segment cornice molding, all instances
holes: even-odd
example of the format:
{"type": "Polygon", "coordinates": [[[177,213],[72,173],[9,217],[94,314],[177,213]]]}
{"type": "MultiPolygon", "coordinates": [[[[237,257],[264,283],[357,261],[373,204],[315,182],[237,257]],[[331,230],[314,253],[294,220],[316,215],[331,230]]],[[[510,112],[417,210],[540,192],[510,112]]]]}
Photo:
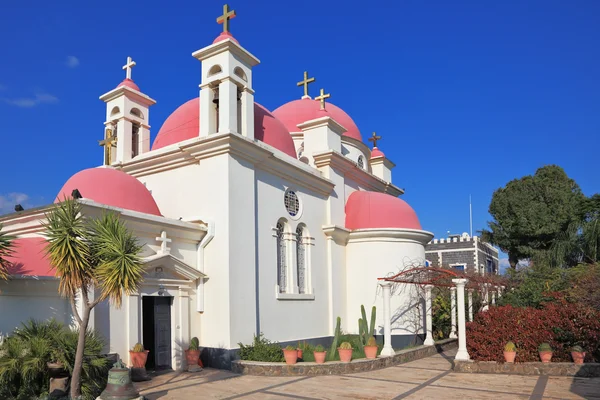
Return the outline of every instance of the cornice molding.
{"type": "Polygon", "coordinates": [[[203,48],[192,53],[193,57],[201,61],[208,58],[219,54],[228,51],[242,59],[247,64],[251,67],[253,67],[259,64],[260,60],[253,55],[247,50],[237,43],[228,38],[203,48]]]}
{"type": "Polygon", "coordinates": [[[341,136],[342,134],[348,130],[340,124],[329,116],[322,117],[307,121],[297,125],[298,128],[305,132],[309,130],[322,127],[326,127],[335,133],[341,136]]]}
{"type": "Polygon", "coordinates": [[[141,92],[131,88],[127,86],[120,86],[100,96],[99,99],[105,102],[108,102],[122,95],[124,95],[129,98],[138,102],[146,106],[150,106],[156,104],[156,101],[145,94],[141,92]]]}
{"type": "Polygon", "coordinates": [[[381,156],[377,156],[370,159],[369,162],[371,166],[376,165],[382,164],[387,168],[391,170],[392,169],[396,166],[393,162],[385,157],[381,156]]]}
{"type": "Polygon", "coordinates": [[[429,242],[434,235],[430,232],[422,230],[410,229],[384,228],[378,228],[376,229],[361,229],[353,230],[349,235],[348,243],[365,242],[409,242],[421,244],[424,246],[429,242]]]}
{"type": "Polygon", "coordinates": [[[351,232],[350,230],[340,226],[336,225],[326,225],[322,227],[322,229],[324,234],[328,237],[332,238],[336,244],[345,246],[348,241],[349,236],[351,232]]]}

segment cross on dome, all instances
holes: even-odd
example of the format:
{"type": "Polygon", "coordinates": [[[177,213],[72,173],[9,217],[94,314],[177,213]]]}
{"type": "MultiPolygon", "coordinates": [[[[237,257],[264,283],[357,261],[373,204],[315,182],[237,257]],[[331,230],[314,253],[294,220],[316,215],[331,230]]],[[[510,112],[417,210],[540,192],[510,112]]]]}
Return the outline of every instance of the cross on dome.
{"type": "Polygon", "coordinates": [[[113,134],[111,129],[106,129],[105,136],[104,140],[99,141],[100,146],[104,147],[105,158],[104,165],[110,165],[112,161],[112,148],[116,147],[117,137],[113,134]]]}
{"type": "Polygon", "coordinates": [[[304,77],[303,81],[298,82],[296,86],[303,86],[304,88],[304,96],[301,98],[303,99],[307,98],[310,99],[310,97],[308,94],[308,85],[311,83],[315,82],[317,80],[313,77],[308,79],[308,75],[307,71],[304,71],[304,77]]]}
{"type": "Polygon", "coordinates": [[[131,79],[131,71],[132,67],[136,65],[136,62],[133,61],[131,57],[128,57],[127,59],[127,63],[121,68],[124,70],[126,70],[126,79],[132,80],[131,79]]]}
{"type": "Polygon", "coordinates": [[[373,148],[377,148],[377,141],[381,140],[382,138],[382,137],[377,135],[376,132],[373,132],[372,135],[372,137],[368,139],[369,141],[373,142],[373,148]]]}
{"type": "Polygon", "coordinates": [[[320,101],[321,105],[320,109],[323,110],[325,110],[325,101],[326,99],[331,97],[331,94],[325,94],[323,88],[321,88],[320,91],[320,96],[315,97],[315,100],[320,101]]]}
{"type": "Polygon", "coordinates": [[[235,10],[229,10],[229,6],[226,3],[223,7],[223,15],[219,16],[216,20],[218,24],[223,24],[223,32],[226,33],[230,32],[229,25],[229,21],[234,18],[235,18],[236,14],[235,10]]]}
{"type": "Polygon", "coordinates": [[[157,254],[169,254],[170,250],[167,246],[168,243],[172,242],[172,239],[168,238],[167,239],[167,235],[166,231],[162,231],[160,237],[156,237],[155,239],[160,242],[161,242],[161,246],[160,250],[157,254]]]}

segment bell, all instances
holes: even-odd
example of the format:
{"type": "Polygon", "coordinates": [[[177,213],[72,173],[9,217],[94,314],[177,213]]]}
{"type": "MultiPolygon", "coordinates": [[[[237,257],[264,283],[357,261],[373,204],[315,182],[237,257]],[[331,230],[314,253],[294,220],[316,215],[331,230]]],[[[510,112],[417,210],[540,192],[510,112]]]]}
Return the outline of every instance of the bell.
{"type": "Polygon", "coordinates": [[[124,366],[120,359],[119,359],[108,372],[108,380],[106,388],[96,400],[122,400],[143,399],[132,383],[130,370],[124,366]]]}

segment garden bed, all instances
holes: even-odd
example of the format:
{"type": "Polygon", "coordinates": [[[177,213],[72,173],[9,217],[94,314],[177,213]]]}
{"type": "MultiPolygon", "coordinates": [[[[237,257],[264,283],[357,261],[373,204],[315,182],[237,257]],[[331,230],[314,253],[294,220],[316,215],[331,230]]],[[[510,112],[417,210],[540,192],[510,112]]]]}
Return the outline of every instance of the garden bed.
{"type": "Polygon", "coordinates": [[[361,359],[353,360],[349,363],[345,363],[338,361],[327,362],[323,364],[319,364],[312,362],[300,362],[296,364],[290,365],[283,363],[274,363],[237,360],[232,362],[232,371],[236,373],[242,374],[262,376],[292,376],[315,375],[337,375],[375,370],[420,359],[434,355],[441,351],[456,347],[457,343],[457,339],[447,339],[438,342],[433,346],[418,346],[413,348],[397,351],[395,355],[390,357],[379,357],[375,359],[361,359]]]}
{"type": "Polygon", "coordinates": [[[536,362],[514,363],[500,363],[493,361],[455,361],[453,368],[455,372],[470,373],[510,374],[529,375],[566,376],[587,377],[600,377],[600,363],[595,363],[577,364],[565,362],[554,362],[548,363],[536,362]]]}

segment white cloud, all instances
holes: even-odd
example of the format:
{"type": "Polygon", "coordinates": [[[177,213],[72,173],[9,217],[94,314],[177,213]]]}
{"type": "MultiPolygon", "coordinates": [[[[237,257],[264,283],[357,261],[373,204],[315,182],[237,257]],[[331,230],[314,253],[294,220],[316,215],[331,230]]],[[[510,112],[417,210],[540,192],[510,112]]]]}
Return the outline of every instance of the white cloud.
{"type": "Polygon", "coordinates": [[[36,92],[34,97],[13,98],[0,98],[0,102],[1,101],[8,104],[23,108],[30,108],[42,104],[55,104],[59,102],[59,100],[57,97],[47,93],[41,92],[36,92]]]}
{"type": "Polygon", "coordinates": [[[9,213],[14,212],[15,205],[20,204],[25,208],[25,206],[29,199],[29,195],[22,193],[9,193],[6,195],[0,195],[0,215],[9,213]]]}
{"type": "Polygon", "coordinates": [[[72,68],[76,68],[78,65],[79,67],[80,62],[78,58],[74,56],[67,56],[66,61],[65,63],[67,67],[72,68]]]}

